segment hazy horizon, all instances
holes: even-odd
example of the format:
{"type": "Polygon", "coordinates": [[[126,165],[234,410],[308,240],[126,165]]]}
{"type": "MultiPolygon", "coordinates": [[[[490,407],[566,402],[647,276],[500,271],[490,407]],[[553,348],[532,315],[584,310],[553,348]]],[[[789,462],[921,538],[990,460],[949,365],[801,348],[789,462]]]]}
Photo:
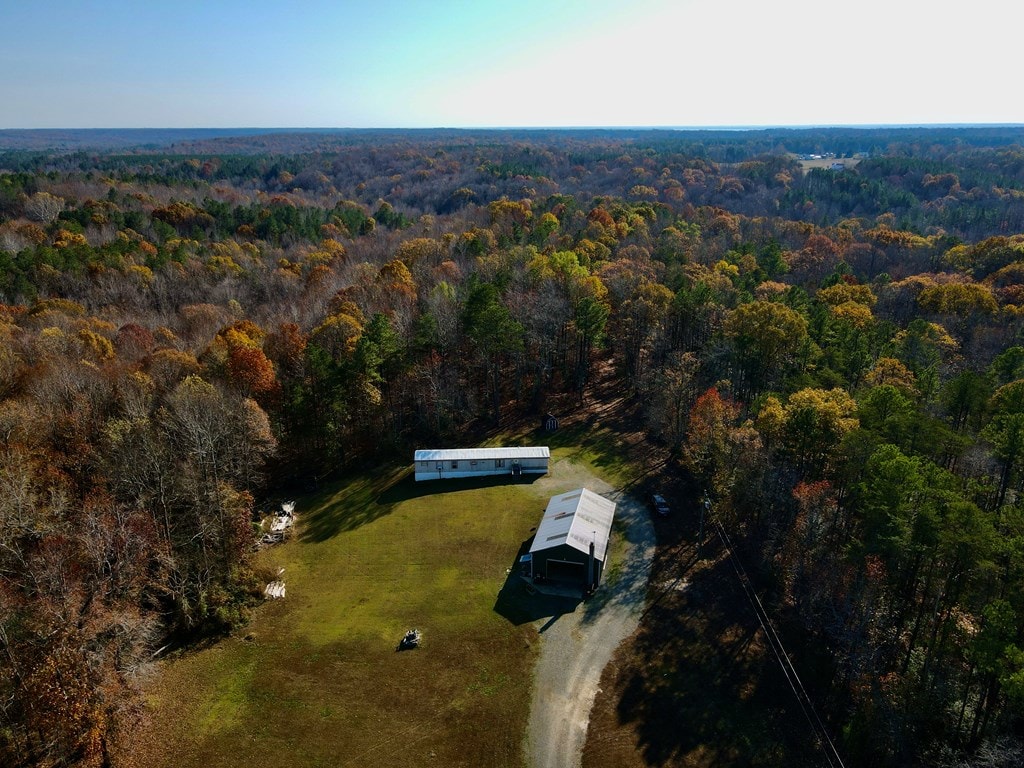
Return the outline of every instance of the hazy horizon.
{"type": "Polygon", "coordinates": [[[13,75],[0,84],[0,129],[50,129],[331,126],[356,129],[469,128],[694,128],[1015,125],[1024,123],[1024,104],[1009,95],[1009,73],[1016,71],[1014,25],[993,23],[1006,13],[997,0],[976,0],[966,15],[962,3],[870,0],[854,5],[781,0],[770,5],[743,0],[637,0],[627,7],[615,0],[551,4],[535,0],[518,3],[392,0],[373,3],[302,0],[286,7],[266,0],[200,1],[40,0],[4,9],[8,29],[14,31],[0,53],[0,66],[13,75]]]}
{"type": "Polygon", "coordinates": [[[79,132],[120,131],[182,131],[311,132],[436,131],[613,131],[746,131],[769,130],[856,129],[906,129],[1009,128],[1024,128],[1024,122],[959,122],[955,123],[853,123],[789,124],[783,123],[765,124],[701,125],[467,125],[463,126],[447,125],[421,126],[412,127],[389,125],[355,126],[248,125],[220,126],[201,125],[181,126],[124,126],[112,125],[87,127],[69,126],[1,128],[0,132],[49,132],[72,131],[79,132]]]}

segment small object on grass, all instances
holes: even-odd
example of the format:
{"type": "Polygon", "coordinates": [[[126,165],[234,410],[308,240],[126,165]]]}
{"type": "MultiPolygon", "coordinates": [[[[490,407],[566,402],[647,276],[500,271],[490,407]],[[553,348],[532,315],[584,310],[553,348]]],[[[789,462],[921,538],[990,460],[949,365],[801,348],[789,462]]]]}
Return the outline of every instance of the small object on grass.
{"type": "Polygon", "coordinates": [[[421,634],[420,630],[414,628],[411,629],[404,635],[399,644],[398,650],[406,650],[418,647],[421,639],[421,634]]]}
{"type": "Polygon", "coordinates": [[[278,580],[276,580],[269,583],[264,590],[265,598],[272,599],[284,598],[286,593],[285,582],[278,580]]]}

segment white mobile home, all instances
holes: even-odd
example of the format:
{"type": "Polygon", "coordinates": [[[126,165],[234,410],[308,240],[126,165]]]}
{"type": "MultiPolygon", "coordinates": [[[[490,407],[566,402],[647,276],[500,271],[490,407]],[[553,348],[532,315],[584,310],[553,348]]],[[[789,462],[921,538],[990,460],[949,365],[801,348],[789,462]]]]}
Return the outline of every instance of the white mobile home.
{"type": "Polygon", "coordinates": [[[415,481],[496,475],[547,474],[549,466],[550,452],[548,446],[538,447],[516,447],[453,449],[422,449],[414,452],[415,481]]]}

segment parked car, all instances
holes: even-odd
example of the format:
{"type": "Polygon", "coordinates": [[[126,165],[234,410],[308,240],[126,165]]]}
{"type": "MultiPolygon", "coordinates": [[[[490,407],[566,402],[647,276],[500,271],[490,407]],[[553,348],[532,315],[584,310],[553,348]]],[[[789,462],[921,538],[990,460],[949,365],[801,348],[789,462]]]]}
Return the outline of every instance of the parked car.
{"type": "Polygon", "coordinates": [[[651,498],[651,503],[654,510],[658,515],[663,517],[668,515],[670,511],[669,505],[663,496],[659,494],[653,494],[651,498]]]}

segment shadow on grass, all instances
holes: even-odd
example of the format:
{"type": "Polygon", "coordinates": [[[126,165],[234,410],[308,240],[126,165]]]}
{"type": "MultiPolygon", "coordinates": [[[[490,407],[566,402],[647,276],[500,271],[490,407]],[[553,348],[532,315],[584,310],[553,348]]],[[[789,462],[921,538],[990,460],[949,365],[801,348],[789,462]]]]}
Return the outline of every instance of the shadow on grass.
{"type": "Polygon", "coordinates": [[[615,424],[603,423],[599,417],[592,415],[587,419],[552,433],[537,436],[553,449],[571,449],[568,459],[575,460],[588,459],[593,466],[615,477],[620,477],[628,466],[628,462],[623,454],[622,437],[616,430],[615,424]]]}
{"type": "Polygon", "coordinates": [[[772,655],[764,648],[757,625],[728,559],[706,549],[709,559],[696,564],[692,551],[679,552],[677,578],[649,605],[632,650],[634,658],[616,685],[620,695],[617,711],[618,722],[634,724],[645,763],[653,766],[680,765],[697,754],[701,765],[718,766],[818,765],[821,757],[785,679],[772,655]]]}
{"type": "Polygon", "coordinates": [[[514,477],[506,475],[415,482],[413,473],[407,465],[382,471],[370,471],[345,477],[327,486],[300,503],[301,527],[300,540],[307,543],[323,542],[343,532],[353,530],[389,514],[395,506],[405,501],[425,496],[434,496],[501,486],[531,484],[544,475],[531,474],[514,477]]]}
{"type": "Polygon", "coordinates": [[[538,592],[530,593],[527,583],[520,577],[520,557],[528,552],[534,538],[531,537],[522,543],[512,564],[511,569],[497,597],[493,610],[516,626],[537,621],[544,618],[550,618],[538,631],[543,632],[556,622],[562,615],[574,612],[582,601],[581,598],[558,597],[544,595],[538,592]]]}
{"type": "Polygon", "coordinates": [[[387,488],[379,497],[378,503],[392,505],[415,498],[504,486],[530,485],[545,475],[533,474],[516,476],[506,475],[496,475],[471,478],[459,478],[419,481],[415,481],[412,471],[387,488]]]}
{"type": "Polygon", "coordinates": [[[649,465],[639,454],[647,454],[641,411],[641,399],[632,396],[624,389],[617,385],[600,395],[594,392],[589,405],[570,405],[561,415],[561,424],[557,430],[550,432],[538,429],[532,433],[538,444],[548,445],[553,449],[569,449],[569,458],[575,460],[585,459],[609,479],[618,482],[625,482],[633,476],[638,468],[649,465]],[[611,407],[602,407],[596,404],[611,403],[611,407]]]}
{"type": "Polygon", "coordinates": [[[317,543],[325,541],[342,532],[353,530],[389,514],[399,499],[391,500],[387,498],[393,487],[404,485],[407,479],[411,483],[411,475],[407,467],[394,467],[390,471],[366,472],[341,478],[313,494],[298,506],[301,527],[300,540],[307,543],[317,543]]]}

